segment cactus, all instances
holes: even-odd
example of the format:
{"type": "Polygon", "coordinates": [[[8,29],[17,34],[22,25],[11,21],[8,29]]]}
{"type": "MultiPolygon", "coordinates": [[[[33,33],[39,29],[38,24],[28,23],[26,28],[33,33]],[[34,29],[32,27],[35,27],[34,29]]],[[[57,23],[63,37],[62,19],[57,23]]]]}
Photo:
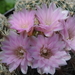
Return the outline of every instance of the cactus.
{"type": "Polygon", "coordinates": [[[34,1],[28,0],[18,0],[15,5],[15,11],[19,11],[25,8],[26,9],[30,9],[28,10],[32,9],[36,9],[35,6],[37,5],[41,5],[42,1],[43,0],[32,0],[34,1]]]}
{"type": "Polygon", "coordinates": [[[5,26],[7,26],[7,20],[5,16],[1,14],[0,15],[0,31],[4,29],[2,28],[5,26]]]}
{"type": "Polygon", "coordinates": [[[12,73],[10,73],[5,65],[6,64],[0,64],[0,75],[17,75],[15,72],[14,70],[12,73]]]}
{"type": "Polygon", "coordinates": [[[43,3],[44,3],[48,5],[52,2],[54,2],[57,6],[58,7],[63,7],[61,8],[66,9],[70,11],[71,15],[73,15],[75,11],[75,5],[73,4],[68,3],[67,0],[66,1],[64,0],[32,0],[34,1],[30,0],[17,0],[16,4],[15,5],[15,11],[21,11],[22,9],[26,9],[31,10],[32,9],[36,9],[36,5],[42,6],[40,5],[43,3]]]}
{"type": "MultiPolygon", "coordinates": [[[[0,42],[3,41],[3,36],[7,35],[9,30],[8,27],[8,23],[7,19],[4,15],[0,14],[0,42]]],[[[1,47],[1,43],[0,45],[1,47]]]]}

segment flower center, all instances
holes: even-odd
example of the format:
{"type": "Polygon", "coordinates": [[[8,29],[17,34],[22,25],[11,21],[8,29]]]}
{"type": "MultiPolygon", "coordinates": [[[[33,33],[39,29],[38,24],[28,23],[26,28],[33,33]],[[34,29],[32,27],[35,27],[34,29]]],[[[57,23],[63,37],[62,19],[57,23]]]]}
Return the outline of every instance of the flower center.
{"type": "Polygon", "coordinates": [[[18,47],[15,51],[15,55],[20,58],[24,58],[24,55],[26,51],[24,51],[26,50],[21,47],[18,47]]]}
{"type": "Polygon", "coordinates": [[[45,24],[48,25],[52,24],[51,23],[51,21],[47,20],[45,20],[45,24]]]}
{"type": "Polygon", "coordinates": [[[28,28],[29,24],[30,23],[26,23],[26,24],[19,26],[22,28],[28,28]]]}
{"type": "Polygon", "coordinates": [[[45,21],[46,25],[50,25],[51,23],[47,21],[46,22],[45,21]]]}
{"type": "Polygon", "coordinates": [[[49,59],[52,55],[52,51],[51,53],[50,49],[45,48],[41,48],[40,52],[40,56],[45,57],[43,58],[49,59]]]}

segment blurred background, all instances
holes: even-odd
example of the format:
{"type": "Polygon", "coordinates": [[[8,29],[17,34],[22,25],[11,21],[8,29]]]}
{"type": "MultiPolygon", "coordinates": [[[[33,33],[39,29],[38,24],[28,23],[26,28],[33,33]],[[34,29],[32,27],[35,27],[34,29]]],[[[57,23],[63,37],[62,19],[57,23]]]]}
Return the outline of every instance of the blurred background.
{"type": "Polygon", "coordinates": [[[0,13],[4,14],[5,12],[14,7],[14,3],[15,5],[16,0],[0,0],[0,13]]]}

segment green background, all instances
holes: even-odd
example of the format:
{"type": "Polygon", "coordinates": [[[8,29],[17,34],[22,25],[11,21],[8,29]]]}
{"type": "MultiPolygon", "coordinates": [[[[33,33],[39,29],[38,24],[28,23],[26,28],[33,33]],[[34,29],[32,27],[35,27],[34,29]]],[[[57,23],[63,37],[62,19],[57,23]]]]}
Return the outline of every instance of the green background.
{"type": "Polygon", "coordinates": [[[14,7],[14,5],[16,1],[17,0],[0,0],[0,13],[4,14],[4,13],[14,7]]]}

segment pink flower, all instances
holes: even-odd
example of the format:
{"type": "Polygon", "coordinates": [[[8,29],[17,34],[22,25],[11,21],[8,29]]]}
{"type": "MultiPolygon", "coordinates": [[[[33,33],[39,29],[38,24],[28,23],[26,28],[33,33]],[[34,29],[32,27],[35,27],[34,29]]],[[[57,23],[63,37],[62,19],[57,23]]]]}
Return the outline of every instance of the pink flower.
{"type": "Polygon", "coordinates": [[[61,40],[57,34],[56,34],[51,37],[47,38],[42,36],[43,35],[38,35],[38,37],[37,38],[33,36],[32,38],[31,36],[31,38],[33,42],[32,41],[32,46],[30,50],[32,56],[34,60],[33,59],[33,63],[32,68],[37,68],[38,72],[40,73],[44,73],[49,74],[47,73],[54,74],[55,73],[55,69],[60,67],[60,66],[68,64],[65,62],[71,58],[69,54],[70,53],[67,53],[63,50],[65,46],[63,41],[61,41],[61,40]]]}
{"type": "Polygon", "coordinates": [[[1,62],[3,63],[7,63],[5,64],[9,65],[9,71],[11,72],[17,68],[19,66],[21,69],[22,73],[26,74],[27,73],[28,65],[30,66],[31,64],[31,60],[32,60],[28,51],[29,49],[29,40],[26,35],[22,35],[22,34],[19,35],[14,32],[10,32],[10,35],[6,37],[5,41],[1,43],[3,44],[2,45],[1,49],[3,50],[0,54],[0,56],[2,60],[1,62]]]}
{"type": "Polygon", "coordinates": [[[67,47],[66,49],[69,50],[73,49],[75,52],[75,16],[68,18],[66,22],[64,21],[62,21],[62,22],[64,29],[60,32],[63,38],[66,43],[67,47]]]}
{"type": "Polygon", "coordinates": [[[18,30],[19,33],[25,31],[28,33],[33,27],[34,25],[34,15],[35,15],[34,11],[23,10],[18,12],[14,12],[14,14],[10,17],[9,22],[11,24],[10,28],[18,30]]]}
{"type": "Polygon", "coordinates": [[[47,36],[51,36],[54,31],[59,31],[63,29],[63,27],[60,22],[60,20],[64,20],[68,17],[67,14],[68,16],[68,11],[64,10],[63,10],[60,8],[56,8],[56,5],[53,3],[51,3],[48,9],[47,7],[44,3],[42,6],[42,8],[38,7],[37,8],[36,15],[40,23],[40,24],[36,26],[36,29],[40,31],[45,32],[43,33],[47,36]]]}

